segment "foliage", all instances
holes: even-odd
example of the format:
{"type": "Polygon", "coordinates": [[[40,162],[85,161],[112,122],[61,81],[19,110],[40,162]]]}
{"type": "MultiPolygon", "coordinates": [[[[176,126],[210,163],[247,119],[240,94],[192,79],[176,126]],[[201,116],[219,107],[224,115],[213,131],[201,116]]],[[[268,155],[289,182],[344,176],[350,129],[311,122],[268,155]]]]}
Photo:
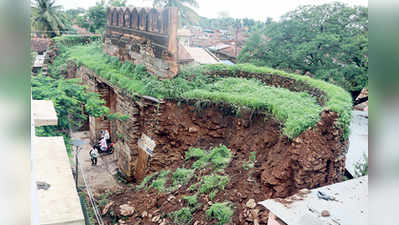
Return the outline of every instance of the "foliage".
{"type": "Polygon", "coordinates": [[[156,173],[158,172],[154,173],[150,175],[146,176],[140,184],[141,185],[136,186],[136,191],[140,190],[147,186],[148,185],[150,180],[159,173],[156,173]]]}
{"type": "Polygon", "coordinates": [[[214,203],[206,212],[207,218],[210,219],[217,219],[219,225],[223,225],[228,223],[231,222],[231,218],[234,212],[230,202],[225,202],[223,203],[214,203]]]}
{"type": "Polygon", "coordinates": [[[229,38],[233,38],[233,26],[238,23],[242,25],[241,28],[250,32],[256,31],[265,27],[266,23],[262,21],[257,21],[253,19],[246,18],[242,19],[237,19],[227,16],[222,16],[224,17],[216,18],[212,18],[200,17],[199,20],[199,26],[206,30],[213,30],[215,29],[228,31],[229,33],[227,34],[229,38]]]}
{"type": "Polygon", "coordinates": [[[223,78],[222,80],[208,85],[201,89],[198,89],[187,92],[182,96],[187,99],[208,99],[214,102],[228,102],[234,105],[244,106],[261,111],[266,111],[274,115],[284,126],[283,132],[287,137],[292,138],[297,136],[309,127],[311,127],[317,123],[319,119],[319,115],[322,109],[315,99],[308,94],[303,92],[299,93],[293,92],[283,88],[279,88],[264,86],[260,81],[253,79],[249,80],[241,78],[223,78]]]}
{"type": "Polygon", "coordinates": [[[194,175],[194,170],[182,168],[178,168],[173,174],[172,176],[173,182],[173,186],[183,185],[188,183],[192,178],[194,175]]]}
{"type": "Polygon", "coordinates": [[[190,224],[190,222],[192,219],[192,214],[190,208],[186,207],[183,208],[177,211],[173,212],[169,214],[169,217],[174,220],[175,224],[190,224]]]}
{"type": "MultiPolygon", "coordinates": [[[[274,69],[267,67],[260,67],[250,64],[239,64],[231,66],[227,65],[218,64],[216,65],[206,65],[201,68],[202,73],[209,74],[213,74],[229,72],[233,76],[242,72],[245,72],[249,74],[262,74],[266,77],[270,77],[272,75],[276,75],[293,79],[310,85],[310,86],[321,90],[327,94],[327,103],[323,106],[323,110],[330,110],[338,113],[339,117],[338,121],[337,126],[344,130],[344,134],[341,139],[346,139],[349,135],[349,127],[351,119],[352,105],[351,97],[349,93],[344,90],[340,87],[334,85],[320,80],[311,78],[307,76],[303,76],[296,74],[289,73],[279,70],[274,69]]],[[[276,116],[273,112],[271,113],[276,116]]]]}
{"type": "Polygon", "coordinates": [[[62,34],[62,32],[67,30],[64,15],[61,11],[61,6],[55,5],[55,0],[34,0],[31,7],[32,13],[31,24],[33,32],[37,32],[46,34],[51,37],[57,36],[62,34]]]}
{"type": "Polygon", "coordinates": [[[249,161],[245,163],[244,163],[242,167],[246,170],[248,170],[254,168],[254,167],[256,160],[256,152],[251,152],[250,154],[249,161]]]}
{"type": "Polygon", "coordinates": [[[153,6],[156,8],[177,7],[179,11],[179,15],[183,24],[190,24],[194,23],[196,24],[199,17],[199,15],[191,8],[198,8],[199,6],[197,1],[195,0],[153,0],[153,6]]]}
{"type": "Polygon", "coordinates": [[[269,66],[275,68],[291,71],[299,71],[303,74],[309,74],[315,77],[343,87],[352,94],[353,100],[357,97],[363,87],[367,86],[368,80],[368,8],[359,6],[349,7],[344,4],[338,2],[316,6],[303,6],[284,15],[279,22],[275,22],[266,27],[262,33],[255,32],[246,44],[239,57],[240,62],[247,62],[262,66],[269,66]]]}
{"type": "Polygon", "coordinates": [[[133,95],[136,94],[152,96],[157,98],[183,100],[192,98],[198,101],[225,102],[232,104],[238,111],[242,107],[269,112],[283,123],[285,134],[291,138],[299,134],[304,130],[314,125],[318,118],[318,114],[323,108],[337,112],[340,116],[338,126],[344,129],[344,140],[348,135],[352,104],[350,95],[341,88],[331,84],[305,76],[289,73],[265,67],[259,67],[248,64],[242,64],[231,66],[219,64],[215,65],[208,65],[186,69],[173,79],[160,80],[155,76],[149,75],[141,65],[134,65],[129,62],[123,63],[117,58],[103,54],[99,43],[94,42],[84,46],[75,46],[68,48],[65,53],[68,59],[84,65],[93,70],[100,76],[133,95]],[[263,85],[255,80],[224,78],[212,75],[227,72],[233,76],[242,72],[258,74],[264,74],[265,77],[269,77],[273,74],[294,79],[321,90],[327,94],[327,102],[321,109],[317,104],[314,99],[305,93],[299,93],[263,85]],[[270,98],[269,94],[273,94],[274,98],[270,98]],[[259,98],[258,93],[264,96],[259,98]],[[248,90],[257,91],[252,93],[248,90]]]}
{"type": "Polygon", "coordinates": [[[149,185],[148,189],[154,188],[161,192],[165,191],[165,185],[168,179],[168,176],[170,172],[170,170],[161,170],[156,180],[153,181],[151,185],[149,185]]]}
{"type": "Polygon", "coordinates": [[[203,177],[201,187],[200,185],[199,192],[202,193],[208,193],[215,190],[224,190],[225,186],[227,185],[229,181],[229,177],[227,176],[223,176],[215,174],[207,176],[205,176],[203,177]]]}
{"type": "Polygon", "coordinates": [[[230,162],[231,160],[231,156],[232,156],[230,151],[226,146],[222,145],[215,147],[208,152],[198,148],[191,148],[186,152],[185,159],[188,160],[192,158],[198,159],[192,164],[192,169],[201,169],[206,167],[209,163],[213,164],[214,168],[219,169],[225,168],[230,162]]]}
{"type": "Polygon", "coordinates": [[[108,120],[118,120],[125,121],[129,119],[129,117],[130,116],[119,113],[110,113],[112,114],[108,114],[107,117],[108,120]]]}
{"type": "Polygon", "coordinates": [[[198,203],[198,196],[196,193],[195,195],[189,196],[185,196],[184,195],[183,200],[187,201],[188,205],[193,208],[196,208],[198,203]]]}

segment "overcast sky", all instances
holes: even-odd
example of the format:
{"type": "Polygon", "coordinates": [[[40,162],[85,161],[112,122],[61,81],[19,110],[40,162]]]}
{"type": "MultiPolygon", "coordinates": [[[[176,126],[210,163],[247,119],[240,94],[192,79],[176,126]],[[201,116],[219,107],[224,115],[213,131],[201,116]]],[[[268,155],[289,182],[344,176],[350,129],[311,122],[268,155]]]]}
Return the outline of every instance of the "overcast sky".
{"type": "MultiPolygon", "coordinates": [[[[200,8],[196,10],[200,15],[210,18],[214,18],[218,17],[220,11],[226,11],[231,17],[238,18],[245,18],[245,17],[263,21],[268,17],[278,20],[280,16],[292,10],[301,5],[314,4],[322,4],[332,2],[332,0],[196,0],[199,4],[200,8]]],[[[97,0],[56,0],[57,4],[62,5],[66,9],[81,7],[87,9],[92,6],[94,6],[97,0]]],[[[127,0],[128,5],[141,6],[151,6],[152,2],[151,0],[127,0]]],[[[337,1],[353,5],[359,5],[368,6],[368,0],[339,0],[337,1]]]]}

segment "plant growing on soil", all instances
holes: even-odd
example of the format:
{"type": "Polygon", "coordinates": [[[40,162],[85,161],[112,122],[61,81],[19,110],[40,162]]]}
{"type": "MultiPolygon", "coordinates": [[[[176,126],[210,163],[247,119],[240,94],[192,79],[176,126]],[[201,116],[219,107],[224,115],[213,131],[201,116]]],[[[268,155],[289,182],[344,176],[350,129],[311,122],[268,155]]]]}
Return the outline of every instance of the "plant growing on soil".
{"type": "Polygon", "coordinates": [[[190,196],[185,196],[184,195],[183,200],[187,201],[188,205],[192,208],[196,208],[198,203],[197,194],[190,196]]]}
{"type": "Polygon", "coordinates": [[[214,203],[206,212],[207,218],[210,219],[217,219],[219,225],[223,225],[228,223],[231,222],[231,218],[234,212],[234,210],[233,210],[230,202],[225,202],[223,203],[214,203]]]}
{"type": "Polygon", "coordinates": [[[201,149],[197,148],[192,148],[188,151],[186,153],[185,159],[188,160],[192,158],[197,158],[197,160],[192,164],[192,168],[195,169],[200,169],[204,168],[210,163],[212,163],[215,169],[222,169],[224,168],[230,163],[231,159],[231,153],[229,149],[225,146],[223,145],[219,145],[221,146],[215,147],[209,151],[205,151],[201,149]]]}
{"type": "Polygon", "coordinates": [[[179,168],[173,173],[172,177],[173,181],[173,186],[183,185],[188,183],[192,178],[195,174],[194,175],[194,170],[182,168],[179,168]]]}
{"type": "Polygon", "coordinates": [[[349,135],[349,125],[351,116],[352,102],[350,94],[341,88],[323,81],[304,76],[289,73],[265,67],[258,67],[248,64],[241,64],[232,66],[222,65],[208,65],[187,69],[172,79],[160,80],[155,76],[148,74],[143,66],[134,65],[129,62],[123,63],[117,58],[106,55],[102,52],[101,43],[94,42],[84,46],[75,46],[66,48],[65,60],[71,60],[84,65],[96,72],[100,76],[131,94],[149,95],[157,98],[181,100],[192,99],[203,102],[226,102],[234,106],[236,112],[240,113],[240,108],[247,108],[270,113],[283,124],[284,135],[292,139],[308,128],[314,126],[318,121],[320,112],[324,109],[337,112],[339,116],[337,125],[344,130],[343,140],[349,135]],[[252,74],[264,74],[266,79],[272,75],[276,75],[289,78],[306,84],[313,88],[319,89],[326,93],[326,103],[321,107],[309,94],[301,92],[292,92],[286,89],[267,86],[260,82],[255,80],[240,78],[224,78],[214,75],[228,72],[232,77],[243,73],[252,74]]]}
{"type": "Polygon", "coordinates": [[[150,186],[149,185],[148,189],[154,188],[161,192],[164,192],[165,190],[165,185],[168,179],[168,175],[170,174],[170,170],[162,170],[159,174],[156,180],[154,180],[150,186]]]}
{"type": "Polygon", "coordinates": [[[223,176],[215,174],[214,174],[212,175],[211,175],[203,177],[202,183],[199,189],[199,192],[202,193],[208,193],[215,190],[224,190],[225,186],[228,184],[229,180],[230,180],[228,176],[223,176]]]}
{"type": "Polygon", "coordinates": [[[176,224],[189,224],[192,219],[192,214],[190,208],[186,207],[183,208],[177,211],[173,212],[168,215],[175,223],[176,224]]]}
{"type": "Polygon", "coordinates": [[[147,186],[148,182],[155,176],[159,173],[156,172],[150,175],[146,176],[140,184],[141,185],[136,186],[136,191],[140,190],[147,186]]]}
{"type": "Polygon", "coordinates": [[[251,152],[250,154],[249,161],[245,163],[244,163],[242,167],[246,170],[248,170],[254,168],[254,165],[256,161],[256,152],[251,152]]]}

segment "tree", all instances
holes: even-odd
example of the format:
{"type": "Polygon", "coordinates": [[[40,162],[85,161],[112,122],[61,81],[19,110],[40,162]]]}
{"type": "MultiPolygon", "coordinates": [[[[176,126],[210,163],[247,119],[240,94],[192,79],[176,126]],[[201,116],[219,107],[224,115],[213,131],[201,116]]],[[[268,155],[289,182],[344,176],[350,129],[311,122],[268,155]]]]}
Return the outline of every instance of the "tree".
{"type": "Polygon", "coordinates": [[[303,6],[283,16],[279,22],[274,22],[270,21],[265,27],[262,33],[254,33],[245,46],[239,57],[239,62],[247,62],[300,73],[312,76],[341,86],[351,93],[354,101],[360,93],[361,89],[368,84],[368,7],[350,7],[340,3],[332,3],[318,6],[303,6]]]}
{"type": "Polygon", "coordinates": [[[177,7],[179,11],[179,14],[183,24],[189,23],[193,23],[197,24],[198,23],[199,15],[190,7],[198,8],[199,6],[196,0],[153,0],[153,7],[163,8],[170,7],[177,7]]]}
{"type": "Polygon", "coordinates": [[[111,6],[116,7],[126,7],[127,0],[110,0],[108,4],[111,6]]]}
{"type": "Polygon", "coordinates": [[[65,23],[65,18],[61,10],[61,6],[55,5],[55,0],[35,0],[31,6],[32,12],[32,17],[31,21],[32,31],[35,32],[46,33],[49,37],[54,37],[62,34],[62,32],[67,30],[65,23]]]}

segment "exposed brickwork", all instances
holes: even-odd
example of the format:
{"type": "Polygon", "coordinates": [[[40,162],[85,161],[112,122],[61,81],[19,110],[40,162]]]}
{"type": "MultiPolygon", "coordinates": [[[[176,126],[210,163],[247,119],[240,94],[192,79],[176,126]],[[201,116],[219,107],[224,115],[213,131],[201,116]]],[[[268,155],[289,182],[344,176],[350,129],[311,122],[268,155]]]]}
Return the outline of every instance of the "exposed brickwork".
{"type": "Polygon", "coordinates": [[[177,75],[178,71],[178,65],[177,61],[178,57],[177,37],[178,13],[177,8],[167,8],[161,11],[155,9],[139,8],[129,8],[113,7],[108,9],[107,16],[107,23],[103,46],[103,51],[110,55],[119,57],[123,61],[127,60],[137,64],[145,65],[148,71],[162,78],[171,78],[177,75]]]}

